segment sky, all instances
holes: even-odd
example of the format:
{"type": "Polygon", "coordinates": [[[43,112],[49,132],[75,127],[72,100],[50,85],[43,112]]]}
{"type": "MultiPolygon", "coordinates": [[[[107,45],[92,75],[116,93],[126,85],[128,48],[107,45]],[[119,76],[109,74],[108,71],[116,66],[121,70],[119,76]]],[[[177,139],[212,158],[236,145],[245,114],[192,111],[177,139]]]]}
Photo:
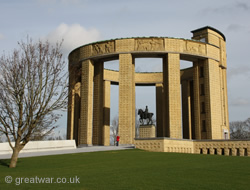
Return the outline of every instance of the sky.
{"type": "MultiPolygon", "coordinates": [[[[17,47],[17,42],[25,39],[27,35],[35,40],[42,39],[46,39],[53,43],[64,39],[62,50],[66,60],[69,52],[78,47],[87,43],[103,40],[126,37],[159,36],[191,39],[192,35],[191,31],[206,26],[211,26],[222,32],[226,36],[227,59],[229,119],[231,121],[244,120],[250,117],[250,63],[249,59],[250,51],[250,0],[244,0],[153,0],[55,0],[0,0],[0,56],[4,53],[10,53],[13,49],[17,47]]],[[[155,113],[155,91],[154,87],[136,87],[136,108],[144,108],[147,103],[149,110],[155,113]]],[[[158,59],[138,59],[136,62],[136,70],[144,72],[147,71],[160,71],[161,67],[158,59]]],[[[111,111],[112,109],[111,117],[117,116],[118,104],[118,86],[112,86],[111,91],[111,111]]],[[[60,128],[62,134],[66,132],[67,115],[65,112],[60,122],[60,128]]],[[[105,63],[105,68],[118,68],[118,62],[105,63]]],[[[180,64],[184,67],[190,63],[183,62],[180,64]]]]}

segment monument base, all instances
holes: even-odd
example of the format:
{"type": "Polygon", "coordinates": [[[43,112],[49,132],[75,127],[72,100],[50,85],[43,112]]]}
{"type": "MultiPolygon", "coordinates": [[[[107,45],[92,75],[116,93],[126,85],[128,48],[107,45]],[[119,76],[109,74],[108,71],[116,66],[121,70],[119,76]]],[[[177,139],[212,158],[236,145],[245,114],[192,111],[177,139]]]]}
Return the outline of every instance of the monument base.
{"type": "Polygon", "coordinates": [[[139,127],[139,138],[155,138],[156,136],[156,130],[154,125],[142,125],[140,126],[139,127]]]}

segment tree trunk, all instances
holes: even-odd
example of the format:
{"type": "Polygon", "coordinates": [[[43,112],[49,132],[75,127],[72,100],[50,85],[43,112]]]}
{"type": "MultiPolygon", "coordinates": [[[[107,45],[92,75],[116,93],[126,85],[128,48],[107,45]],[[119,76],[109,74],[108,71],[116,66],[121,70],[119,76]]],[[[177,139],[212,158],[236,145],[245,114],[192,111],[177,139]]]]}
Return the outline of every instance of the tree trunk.
{"type": "Polygon", "coordinates": [[[11,161],[9,167],[10,168],[15,168],[17,163],[19,153],[21,149],[18,147],[14,147],[13,152],[11,159],[11,161]]]}

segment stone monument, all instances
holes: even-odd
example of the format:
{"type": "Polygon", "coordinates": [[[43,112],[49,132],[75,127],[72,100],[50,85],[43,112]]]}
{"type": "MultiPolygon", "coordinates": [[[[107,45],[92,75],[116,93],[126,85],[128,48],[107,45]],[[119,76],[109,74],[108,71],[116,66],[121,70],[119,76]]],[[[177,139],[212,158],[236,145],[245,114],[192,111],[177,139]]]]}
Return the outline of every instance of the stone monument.
{"type": "Polygon", "coordinates": [[[148,107],[147,105],[144,112],[142,109],[139,109],[138,111],[138,115],[140,116],[139,120],[140,124],[139,129],[139,138],[155,138],[156,136],[156,131],[155,126],[153,122],[152,118],[154,114],[149,112],[148,111],[148,107]]]}
{"type": "Polygon", "coordinates": [[[191,140],[221,140],[229,137],[229,134],[225,136],[225,131],[229,131],[228,107],[227,84],[226,72],[227,68],[226,55],[226,39],[223,33],[212,27],[208,26],[192,31],[193,35],[191,39],[160,37],[142,37],[122,38],[96,42],[81,46],[72,51],[69,55],[69,85],[68,108],[67,139],[75,139],[77,146],[105,145],[109,145],[110,133],[110,85],[119,85],[119,128],[120,144],[136,144],[135,135],[135,85],[148,86],[154,86],[156,97],[154,101],[156,102],[156,134],[157,138],[179,139],[191,140]],[[135,64],[137,58],[153,58],[157,58],[162,60],[162,72],[139,73],[135,72],[135,64]],[[119,71],[113,71],[104,68],[104,61],[119,60],[119,71]],[[188,68],[184,69],[180,69],[180,60],[188,61],[193,64],[188,68]]]}

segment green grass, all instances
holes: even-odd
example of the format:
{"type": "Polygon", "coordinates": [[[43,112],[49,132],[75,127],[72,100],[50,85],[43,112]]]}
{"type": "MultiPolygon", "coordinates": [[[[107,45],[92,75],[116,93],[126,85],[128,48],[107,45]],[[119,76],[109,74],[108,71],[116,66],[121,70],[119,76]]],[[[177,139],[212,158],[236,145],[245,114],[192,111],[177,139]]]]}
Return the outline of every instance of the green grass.
{"type": "Polygon", "coordinates": [[[240,157],[208,155],[181,154],[175,153],[160,153],[137,150],[123,150],[119,151],[98,152],[73,154],[27,158],[19,158],[17,167],[13,169],[8,169],[9,160],[0,160],[0,189],[32,189],[36,190],[41,189],[80,189],[87,190],[98,189],[117,190],[121,189],[128,190],[139,189],[143,190],[148,189],[165,189],[169,190],[174,189],[183,189],[202,190],[209,189],[218,190],[241,189],[239,190],[249,189],[250,185],[250,157],[240,157]],[[37,177],[55,178],[59,177],[72,178],[76,176],[79,178],[80,184],[62,183],[43,184],[25,183],[18,185],[15,184],[15,180],[21,177],[26,178],[34,178],[37,177]],[[5,183],[5,176],[12,176],[13,182],[10,184],[5,183]]]}

